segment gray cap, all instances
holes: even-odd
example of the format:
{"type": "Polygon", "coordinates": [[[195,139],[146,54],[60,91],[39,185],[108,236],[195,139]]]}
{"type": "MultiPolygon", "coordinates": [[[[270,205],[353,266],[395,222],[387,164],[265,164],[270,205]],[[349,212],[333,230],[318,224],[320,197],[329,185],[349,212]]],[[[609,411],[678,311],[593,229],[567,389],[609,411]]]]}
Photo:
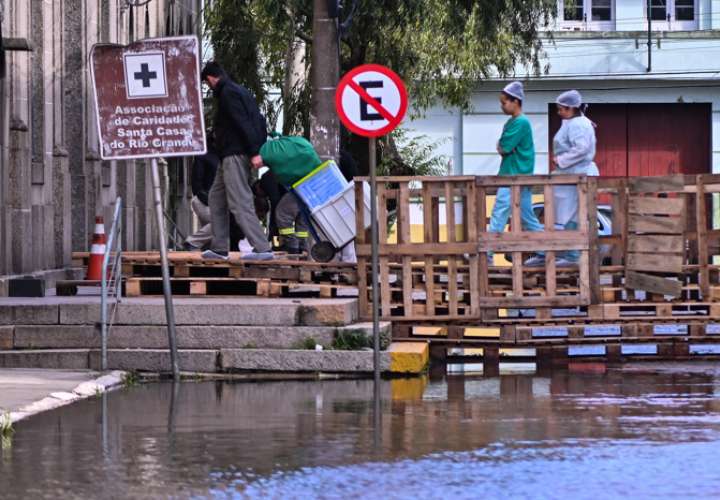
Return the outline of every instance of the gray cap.
{"type": "Polygon", "coordinates": [[[510,83],[503,88],[503,92],[515,98],[520,100],[524,100],[524,92],[523,85],[520,81],[515,81],[510,83]]]}
{"type": "Polygon", "coordinates": [[[569,90],[559,95],[556,101],[557,104],[563,106],[573,108],[580,108],[582,104],[582,97],[580,93],[576,90],[569,90]]]}

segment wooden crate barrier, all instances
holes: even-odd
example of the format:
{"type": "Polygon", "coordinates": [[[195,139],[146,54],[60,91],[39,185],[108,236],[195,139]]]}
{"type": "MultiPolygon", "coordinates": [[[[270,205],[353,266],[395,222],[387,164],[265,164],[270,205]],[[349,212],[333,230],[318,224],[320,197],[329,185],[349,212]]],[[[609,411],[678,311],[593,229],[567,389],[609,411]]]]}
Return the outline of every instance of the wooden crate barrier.
{"type": "Polygon", "coordinates": [[[703,301],[715,301],[720,299],[720,278],[716,260],[720,258],[720,230],[713,229],[712,212],[712,199],[720,194],[720,175],[707,175],[648,177],[632,179],[620,178],[597,178],[598,204],[608,205],[612,215],[612,235],[598,237],[601,259],[605,262],[600,268],[601,281],[599,301],[607,303],[639,300],[633,290],[648,291],[646,301],[667,301],[671,296],[680,302],[703,301]],[[664,204],[654,200],[664,195],[668,206],[656,214],[648,213],[648,204],[664,204]],[[677,282],[668,279],[668,267],[677,272],[680,261],[681,271],[674,273],[680,281],[680,295],[677,282]],[[685,217],[662,212],[674,211],[678,214],[678,207],[684,200],[685,217]],[[652,273],[661,269],[667,272],[660,277],[652,273]]]}
{"type": "MultiPolygon", "coordinates": [[[[378,214],[380,222],[379,241],[381,316],[386,319],[415,321],[440,319],[453,320],[486,319],[495,315],[500,308],[531,308],[572,307],[591,304],[593,287],[590,260],[596,262],[594,236],[589,230],[591,222],[588,191],[596,187],[585,178],[577,176],[533,176],[529,177],[452,177],[430,178],[385,177],[378,179],[378,214]],[[560,185],[575,185],[579,198],[579,228],[571,231],[554,231],[552,189],[560,185]],[[532,189],[546,199],[545,230],[538,232],[524,231],[521,225],[521,196],[524,189],[532,189]],[[491,198],[502,188],[510,189],[510,228],[506,232],[492,233],[487,230],[488,209],[492,210],[491,198]],[[580,261],[571,279],[558,279],[560,271],[555,264],[555,253],[569,250],[580,251],[580,261]],[[488,265],[488,253],[512,255],[512,267],[501,269],[488,265]],[[546,252],[546,262],[544,268],[529,268],[523,261],[537,252],[546,252]],[[396,206],[396,224],[392,235],[388,235],[388,206],[396,206]],[[421,213],[422,223],[413,234],[411,210],[421,213]]],[[[371,246],[369,237],[364,229],[364,214],[358,210],[358,235],[357,242],[360,307],[364,317],[371,316],[369,292],[371,246]]],[[[356,200],[360,199],[361,186],[356,184],[356,200]]]]}
{"type": "Polygon", "coordinates": [[[684,181],[682,176],[667,177],[661,185],[652,178],[638,178],[629,180],[627,248],[625,271],[625,288],[638,289],[665,296],[679,297],[682,292],[682,273],[685,256],[686,208],[687,201],[684,192],[684,181]]]}

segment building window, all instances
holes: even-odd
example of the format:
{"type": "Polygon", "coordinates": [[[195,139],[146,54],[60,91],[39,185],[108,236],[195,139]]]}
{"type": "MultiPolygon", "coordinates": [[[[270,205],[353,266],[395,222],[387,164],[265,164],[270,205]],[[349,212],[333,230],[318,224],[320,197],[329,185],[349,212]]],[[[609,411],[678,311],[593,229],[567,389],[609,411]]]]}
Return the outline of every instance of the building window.
{"type": "Polygon", "coordinates": [[[611,0],[593,0],[592,3],[592,21],[612,21],[612,4],[611,0]]]}
{"type": "Polygon", "coordinates": [[[668,15],[667,2],[669,0],[650,0],[650,17],[652,21],[665,21],[668,15]]]}
{"type": "Polygon", "coordinates": [[[650,17],[653,29],[662,30],[690,30],[697,29],[697,21],[696,17],[697,9],[697,0],[648,0],[650,3],[650,17]]]}
{"type": "Polygon", "coordinates": [[[588,30],[613,29],[614,11],[614,4],[613,0],[559,0],[558,7],[561,28],[575,30],[588,30]]]}
{"type": "Polygon", "coordinates": [[[584,4],[584,0],[567,0],[564,5],[563,14],[564,14],[563,19],[566,21],[585,21],[584,4]]]}
{"type": "Polygon", "coordinates": [[[695,21],[695,0],[675,0],[675,19],[678,21],[695,21]]]}

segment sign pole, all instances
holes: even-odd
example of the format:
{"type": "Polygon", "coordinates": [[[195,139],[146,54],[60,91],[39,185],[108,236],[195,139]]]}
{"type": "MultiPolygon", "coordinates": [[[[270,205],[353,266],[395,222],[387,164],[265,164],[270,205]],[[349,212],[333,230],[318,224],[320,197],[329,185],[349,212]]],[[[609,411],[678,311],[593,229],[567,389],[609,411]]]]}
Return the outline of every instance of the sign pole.
{"type": "Polygon", "coordinates": [[[174,314],[169,274],[169,268],[167,252],[167,240],[162,203],[159,171],[157,158],[151,158],[151,165],[153,185],[154,201],[159,237],[164,299],[165,303],[169,345],[172,371],[174,380],[179,380],[179,371],[175,325],[174,314]]]}
{"type": "Polygon", "coordinates": [[[380,424],[380,335],[379,320],[380,316],[379,281],[379,235],[378,224],[387,224],[387,220],[378,221],[376,161],[376,145],[377,137],[381,137],[391,132],[403,121],[408,105],[407,91],[401,78],[389,68],[375,64],[366,64],[357,67],[345,74],[339,83],[336,91],[335,100],[336,109],[341,121],[351,132],[368,138],[371,211],[371,250],[372,294],[373,350],[374,383],[376,446],[380,424]]]}
{"type": "Polygon", "coordinates": [[[379,238],[378,231],[377,197],[376,174],[376,137],[369,137],[369,165],[371,196],[371,227],[372,293],[373,348],[374,357],[373,355],[374,377],[376,384],[380,382],[380,354],[379,323],[378,276],[379,272],[378,243],[379,238]]]}

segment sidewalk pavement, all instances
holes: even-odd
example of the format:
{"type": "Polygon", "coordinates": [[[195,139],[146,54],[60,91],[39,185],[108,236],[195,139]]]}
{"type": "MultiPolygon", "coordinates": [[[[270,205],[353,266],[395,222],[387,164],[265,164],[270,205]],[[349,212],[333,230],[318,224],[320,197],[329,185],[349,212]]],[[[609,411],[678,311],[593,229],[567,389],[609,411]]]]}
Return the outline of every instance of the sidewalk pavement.
{"type": "Polygon", "coordinates": [[[103,376],[97,372],[88,370],[84,371],[37,369],[0,369],[0,418],[9,413],[12,423],[40,412],[56,408],[94,395],[121,384],[125,374],[121,372],[112,372],[103,376]]]}

